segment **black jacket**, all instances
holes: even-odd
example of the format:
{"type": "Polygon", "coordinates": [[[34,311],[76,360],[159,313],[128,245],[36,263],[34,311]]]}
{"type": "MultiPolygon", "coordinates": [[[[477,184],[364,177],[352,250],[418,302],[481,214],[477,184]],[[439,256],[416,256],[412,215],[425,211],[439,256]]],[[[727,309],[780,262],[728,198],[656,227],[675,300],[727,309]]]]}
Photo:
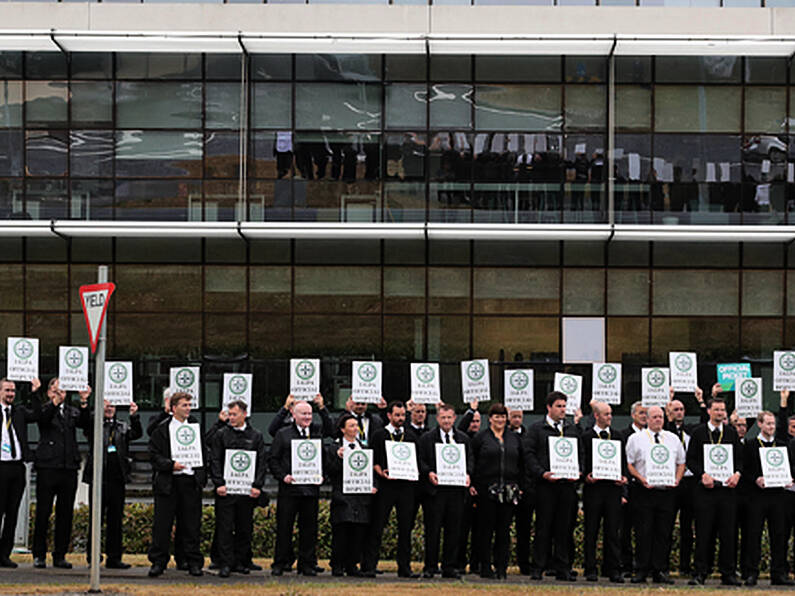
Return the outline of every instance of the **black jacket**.
{"type": "MultiPolygon", "coordinates": [[[[756,494],[760,494],[763,490],[768,492],[773,491],[783,491],[784,489],[780,487],[761,489],[756,483],[756,479],[763,476],[760,458],[760,451],[763,445],[759,443],[762,439],[761,435],[752,439],[748,439],[743,446],[742,457],[743,455],[743,471],[742,478],[746,480],[744,484],[746,490],[750,491],[751,498],[756,494]]],[[[786,443],[774,437],[772,446],[779,447],[787,447],[786,443]]]]}
{"type": "MultiPolygon", "coordinates": [[[[268,432],[271,436],[275,438],[277,433],[282,429],[287,427],[294,426],[294,421],[289,411],[282,406],[269,425],[268,432]]],[[[323,437],[333,437],[336,433],[336,429],[335,424],[330,415],[327,408],[325,407],[317,411],[321,419],[323,433],[323,437]]]]}
{"type": "Polygon", "coordinates": [[[457,428],[468,435],[470,439],[474,437],[476,433],[469,431],[469,427],[474,417],[475,411],[468,408],[464,415],[458,420],[457,428]]]}
{"type": "MultiPolygon", "coordinates": [[[[374,464],[380,466],[382,470],[388,470],[385,441],[393,439],[385,427],[372,434],[372,436],[368,446],[373,449],[373,454],[374,464]]],[[[374,478],[378,488],[387,487],[393,488],[404,487],[409,490],[413,490],[417,484],[416,482],[407,480],[387,479],[376,474],[374,478]]],[[[416,435],[404,426],[403,429],[403,441],[417,444],[418,439],[416,435]]],[[[419,460],[417,466],[419,472],[419,460]]],[[[420,458],[418,452],[416,457],[420,458]]]]}
{"type": "Polygon", "coordinates": [[[38,421],[40,436],[35,456],[35,467],[40,468],[67,469],[79,470],[81,460],[76,435],[76,428],[84,430],[90,426],[90,412],[88,407],[74,407],[64,400],[63,407],[63,413],[50,401],[41,407],[38,421]]]}
{"type": "MultiPolygon", "coordinates": [[[[109,420],[105,419],[103,423],[103,482],[128,482],[131,471],[131,460],[129,452],[129,443],[143,437],[143,432],[139,414],[131,415],[129,423],[119,420],[115,417],[109,420]],[[108,451],[109,444],[115,446],[115,451],[110,453],[108,451]]],[[[93,479],[93,416],[90,416],[89,426],[83,430],[85,436],[89,444],[88,458],[82,477],[84,483],[91,484],[93,479]]]]}
{"type": "MultiPolygon", "coordinates": [[[[376,432],[385,426],[382,416],[379,414],[374,414],[368,411],[367,411],[361,416],[370,422],[365,427],[366,431],[366,435],[364,438],[360,436],[358,440],[363,441],[364,446],[369,446],[369,441],[376,432]]],[[[337,428],[338,420],[344,415],[348,413],[343,411],[334,422],[335,429],[337,428]]],[[[355,418],[356,414],[351,413],[355,418]]]]}
{"type": "MultiPolygon", "coordinates": [[[[292,474],[292,440],[302,438],[295,423],[278,431],[273,441],[268,459],[269,469],[279,483],[278,496],[319,497],[319,487],[315,485],[300,485],[288,484],[283,481],[285,477],[292,474]]],[[[309,438],[321,440],[324,435],[325,427],[313,422],[309,427],[309,438]]],[[[321,412],[326,412],[324,408],[321,412]]]]}
{"type": "Polygon", "coordinates": [[[150,418],[146,428],[147,436],[151,436],[158,425],[166,419],[170,419],[171,415],[163,410],[160,410],[158,413],[150,418]]]}
{"type": "Polygon", "coordinates": [[[371,520],[371,507],[373,498],[372,494],[343,494],[343,462],[337,453],[342,443],[340,438],[331,444],[326,446],[326,456],[324,460],[324,470],[329,479],[332,489],[330,515],[331,524],[347,523],[368,524],[371,520]]]}
{"type": "Polygon", "coordinates": [[[11,407],[11,414],[12,426],[20,446],[21,452],[21,460],[25,462],[33,461],[33,454],[29,445],[27,424],[38,421],[40,415],[41,409],[40,403],[34,399],[32,408],[21,404],[15,400],[11,407]]]}
{"type": "MultiPolygon", "coordinates": [[[[592,472],[593,464],[593,439],[599,438],[596,433],[593,427],[584,431],[581,437],[582,453],[581,457],[583,476],[586,476],[592,472]]],[[[621,471],[622,475],[629,479],[630,476],[628,471],[625,451],[626,445],[626,440],[621,432],[610,429],[610,440],[617,440],[620,442],[621,458],[621,471]]],[[[607,480],[597,480],[595,484],[608,483],[612,484],[615,481],[607,480]]]]}
{"type": "Polygon", "coordinates": [[[524,447],[519,436],[506,428],[503,435],[503,441],[504,451],[501,447],[500,443],[489,427],[478,432],[471,440],[470,447],[472,458],[472,468],[471,481],[480,496],[488,495],[488,487],[493,484],[507,485],[512,483],[525,487],[524,460],[524,447]]]}
{"type": "MultiPolygon", "coordinates": [[[[150,437],[148,447],[153,473],[153,489],[156,494],[165,495],[170,495],[172,488],[174,460],[171,458],[169,426],[172,418],[169,416],[155,427],[150,437]]],[[[200,432],[201,447],[205,466],[193,468],[194,473],[193,477],[199,488],[203,488],[207,480],[207,452],[204,433],[200,432]]],[[[190,415],[186,422],[195,423],[199,422],[190,415]]]]}
{"type": "MultiPolygon", "coordinates": [[[[433,485],[430,481],[428,475],[431,472],[436,472],[436,449],[435,445],[443,442],[439,429],[437,428],[432,431],[428,431],[421,436],[418,443],[418,461],[420,476],[420,482],[423,487],[425,494],[434,495],[440,487],[433,485]]],[[[466,454],[466,464],[467,472],[471,478],[473,471],[473,459],[468,435],[461,431],[454,428],[450,432],[455,443],[464,445],[466,454]]],[[[466,491],[465,487],[452,487],[446,486],[440,488],[466,491]]]]}
{"type": "MultiPolygon", "coordinates": [[[[524,439],[525,457],[525,469],[529,478],[539,482],[545,472],[550,471],[549,445],[548,438],[554,436],[559,436],[558,431],[548,424],[545,418],[532,424],[528,429],[527,435],[524,439]]],[[[583,449],[578,430],[575,425],[564,419],[563,424],[563,436],[577,440],[578,444],[579,467],[581,472],[583,468],[583,449]]],[[[560,479],[556,482],[570,482],[572,481],[560,479]]]]}
{"type": "Polygon", "coordinates": [[[210,440],[210,476],[215,488],[225,485],[224,470],[226,453],[226,449],[256,451],[256,460],[254,480],[252,484],[252,488],[263,489],[267,468],[266,449],[262,433],[247,422],[245,430],[239,431],[228,425],[222,426],[215,432],[210,440]]]}
{"type": "MultiPolygon", "coordinates": [[[[697,426],[693,431],[686,455],[686,466],[693,474],[699,483],[704,472],[704,452],[703,448],[705,444],[710,444],[709,428],[706,423],[697,426]]],[[[734,471],[742,473],[743,469],[743,448],[736,431],[728,422],[723,422],[723,437],[721,441],[722,444],[733,446],[733,454],[734,471]]],[[[716,480],[715,486],[722,486],[716,480]]]]}

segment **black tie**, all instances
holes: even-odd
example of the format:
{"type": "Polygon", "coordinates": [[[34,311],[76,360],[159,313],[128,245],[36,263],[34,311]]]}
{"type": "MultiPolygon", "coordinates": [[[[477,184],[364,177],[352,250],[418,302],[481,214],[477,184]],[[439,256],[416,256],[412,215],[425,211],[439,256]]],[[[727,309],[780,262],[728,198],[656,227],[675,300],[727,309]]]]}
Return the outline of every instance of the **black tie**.
{"type": "Polygon", "coordinates": [[[659,444],[660,442],[659,437],[659,433],[655,433],[654,435],[654,439],[655,443],[659,444]]]}
{"type": "Polygon", "coordinates": [[[720,439],[720,430],[716,429],[712,431],[712,435],[713,443],[719,443],[720,439]]]}
{"type": "Polygon", "coordinates": [[[609,436],[606,430],[602,430],[599,434],[600,438],[604,440],[604,439],[608,439],[609,436]]]}
{"type": "Polygon", "coordinates": [[[351,450],[355,449],[355,444],[353,443],[349,443],[349,446],[351,450]]]}
{"type": "Polygon", "coordinates": [[[400,441],[402,437],[402,432],[398,431],[392,434],[394,442],[395,441],[400,441]]]}
{"type": "Polygon", "coordinates": [[[14,430],[13,425],[11,421],[11,407],[6,407],[5,411],[7,430],[9,438],[11,458],[16,461],[17,456],[14,435],[14,430]]]}
{"type": "Polygon", "coordinates": [[[773,447],[774,443],[773,441],[765,441],[763,442],[765,447],[773,447]]]}
{"type": "Polygon", "coordinates": [[[450,437],[449,433],[445,433],[445,443],[450,443],[450,437]]]}
{"type": "Polygon", "coordinates": [[[301,429],[301,434],[302,438],[306,438],[307,436],[306,429],[304,428],[301,429]]]}

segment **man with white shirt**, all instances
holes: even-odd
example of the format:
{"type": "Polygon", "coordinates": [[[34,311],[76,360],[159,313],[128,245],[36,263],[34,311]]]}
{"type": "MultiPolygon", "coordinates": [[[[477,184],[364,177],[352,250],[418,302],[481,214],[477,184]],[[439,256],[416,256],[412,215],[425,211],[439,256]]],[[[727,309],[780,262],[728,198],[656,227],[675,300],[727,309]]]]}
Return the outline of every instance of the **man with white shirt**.
{"type": "Polygon", "coordinates": [[[674,522],[674,493],[671,489],[678,485],[685,472],[685,450],[677,436],[663,429],[664,417],[662,408],[654,406],[648,409],[648,428],[629,437],[626,446],[627,468],[637,483],[634,492],[635,505],[634,510],[638,529],[636,550],[637,572],[631,583],[645,583],[650,573],[655,583],[673,584],[668,574],[671,539],[674,522]],[[674,477],[672,486],[651,483],[648,479],[649,458],[658,453],[663,464],[672,461],[674,477]],[[664,446],[668,451],[662,450],[658,446],[664,446]]]}
{"type": "MultiPolygon", "coordinates": [[[[191,395],[179,391],[170,397],[171,417],[160,422],[150,435],[149,452],[153,470],[154,515],[151,542],[148,555],[151,565],[148,576],[155,577],[162,575],[168,563],[171,532],[175,520],[181,529],[184,554],[190,576],[201,576],[204,560],[200,550],[200,536],[202,508],[202,492],[207,476],[205,465],[198,467],[185,466],[171,456],[171,435],[177,432],[183,425],[198,423],[191,415],[191,395]]],[[[200,431],[198,436],[203,460],[206,456],[204,434],[200,431]]]]}
{"type": "Polygon", "coordinates": [[[703,585],[712,568],[713,542],[716,533],[720,542],[719,569],[722,585],[740,585],[736,575],[735,533],[736,517],[736,490],[743,470],[743,459],[738,435],[734,428],[728,424],[725,400],[719,397],[712,397],[707,404],[708,421],[694,429],[687,451],[687,468],[691,470],[696,480],[694,495],[696,523],[696,550],[694,575],[690,585],[703,585]],[[720,482],[705,471],[705,445],[721,445],[732,454],[733,468],[729,477],[720,482]]]}
{"type": "MultiPolygon", "coordinates": [[[[634,477],[628,477],[629,482],[624,493],[624,499],[622,503],[622,512],[620,532],[621,560],[624,577],[631,577],[636,570],[633,561],[633,546],[632,535],[634,530],[637,539],[637,529],[634,519],[634,495],[636,484],[634,477]]],[[[630,436],[645,429],[647,424],[647,407],[643,405],[641,401],[636,401],[629,407],[632,421],[622,434],[622,438],[626,444],[630,436]]]]}
{"type": "MultiPolygon", "coordinates": [[[[0,525],[2,529],[0,536],[0,567],[17,568],[18,564],[10,560],[10,555],[14,545],[14,537],[20,504],[26,485],[26,471],[24,463],[31,460],[27,431],[27,424],[38,420],[39,404],[35,402],[31,408],[15,402],[16,388],[15,382],[4,378],[0,380],[0,409],[2,413],[2,450],[0,454],[0,525]]],[[[41,384],[37,378],[31,382],[32,393],[38,398],[37,392],[41,384]]]]}

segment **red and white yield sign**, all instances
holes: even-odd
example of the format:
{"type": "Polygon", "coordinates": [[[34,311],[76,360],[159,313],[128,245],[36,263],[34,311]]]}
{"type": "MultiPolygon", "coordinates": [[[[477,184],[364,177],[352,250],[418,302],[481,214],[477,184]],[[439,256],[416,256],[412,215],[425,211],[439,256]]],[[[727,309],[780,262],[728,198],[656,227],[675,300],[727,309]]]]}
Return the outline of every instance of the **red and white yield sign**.
{"type": "Polygon", "coordinates": [[[90,345],[92,353],[96,351],[100,330],[104,322],[110,297],[115,289],[115,284],[108,282],[81,286],[79,290],[84,316],[88,331],[90,345]]]}

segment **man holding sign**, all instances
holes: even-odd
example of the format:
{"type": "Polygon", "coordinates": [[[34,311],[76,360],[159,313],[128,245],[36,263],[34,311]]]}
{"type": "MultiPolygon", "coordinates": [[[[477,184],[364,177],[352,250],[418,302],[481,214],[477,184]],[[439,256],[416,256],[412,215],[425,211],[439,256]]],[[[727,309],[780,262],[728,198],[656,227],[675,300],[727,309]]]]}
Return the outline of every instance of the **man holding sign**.
{"type": "Polygon", "coordinates": [[[204,435],[197,420],[190,416],[192,396],[184,392],[177,392],[170,396],[171,417],[160,422],[150,435],[149,452],[153,470],[154,515],[151,542],[148,555],[151,565],[148,576],[155,577],[162,575],[168,563],[171,532],[175,519],[181,532],[184,555],[191,576],[201,576],[204,560],[200,550],[201,508],[202,490],[206,483],[207,474],[204,461],[205,449],[204,435]]]}
{"type": "Polygon", "coordinates": [[[426,433],[419,439],[419,460],[421,481],[425,484],[429,506],[424,510],[425,520],[425,561],[423,577],[432,579],[438,566],[441,532],[444,527],[444,550],[442,558],[442,577],[459,579],[460,575],[455,568],[467,488],[470,484],[472,458],[469,452],[469,439],[467,435],[454,427],[456,417],[454,407],[441,403],[437,408],[438,429],[426,433]]]}
{"type": "Polygon", "coordinates": [[[685,471],[685,450],[677,436],[663,429],[664,417],[662,408],[654,406],[648,408],[648,428],[630,435],[626,445],[627,469],[638,483],[634,495],[635,502],[633,513],[637,526],[636,547],[637,572],[631,583],[645,583],[650,573],[656,583],[668,584],[673,583],[668,574],[671,539],[674,523],[674,492],[670,489],[678,485],[685,471]]]}
{"type": "Polygon", "coordinates": [[[748,554],[747,569],[749,574],[744,585],[753,586],[757,584],[761,554],[761,545],[763,524],[767,519],[771,561],[770,567],[771,585],[795,585],[789,577],[786,557],[787,549],[786,516],[786,495],[781,484],[791,478],[790,469],[782,452],[786,454],[785,443],[775,438],[776,418],[772,412],[764,411],[758,415],[757,421],[760,432],[756,439],[747,441],[744,450],[744,474],[753,483],[749,500],[747,526],[748,554]],[[774,482],[771,472],[781,470],[786,478],[781,482],[774,482]]]}
{"type": "Polygon", "coordinates": [[[228,423],[214,434],[210,452],[210,474],[218,497],[215,502],[219,557],[219,577],[228,578],[231,572],[248,574],[249,555],[251,548],[253,511],[264,484],[267,467],[265,443],[261,432],[246,422],[248,408],[245,401],[233,400],[227,404],[228,423]]]}

